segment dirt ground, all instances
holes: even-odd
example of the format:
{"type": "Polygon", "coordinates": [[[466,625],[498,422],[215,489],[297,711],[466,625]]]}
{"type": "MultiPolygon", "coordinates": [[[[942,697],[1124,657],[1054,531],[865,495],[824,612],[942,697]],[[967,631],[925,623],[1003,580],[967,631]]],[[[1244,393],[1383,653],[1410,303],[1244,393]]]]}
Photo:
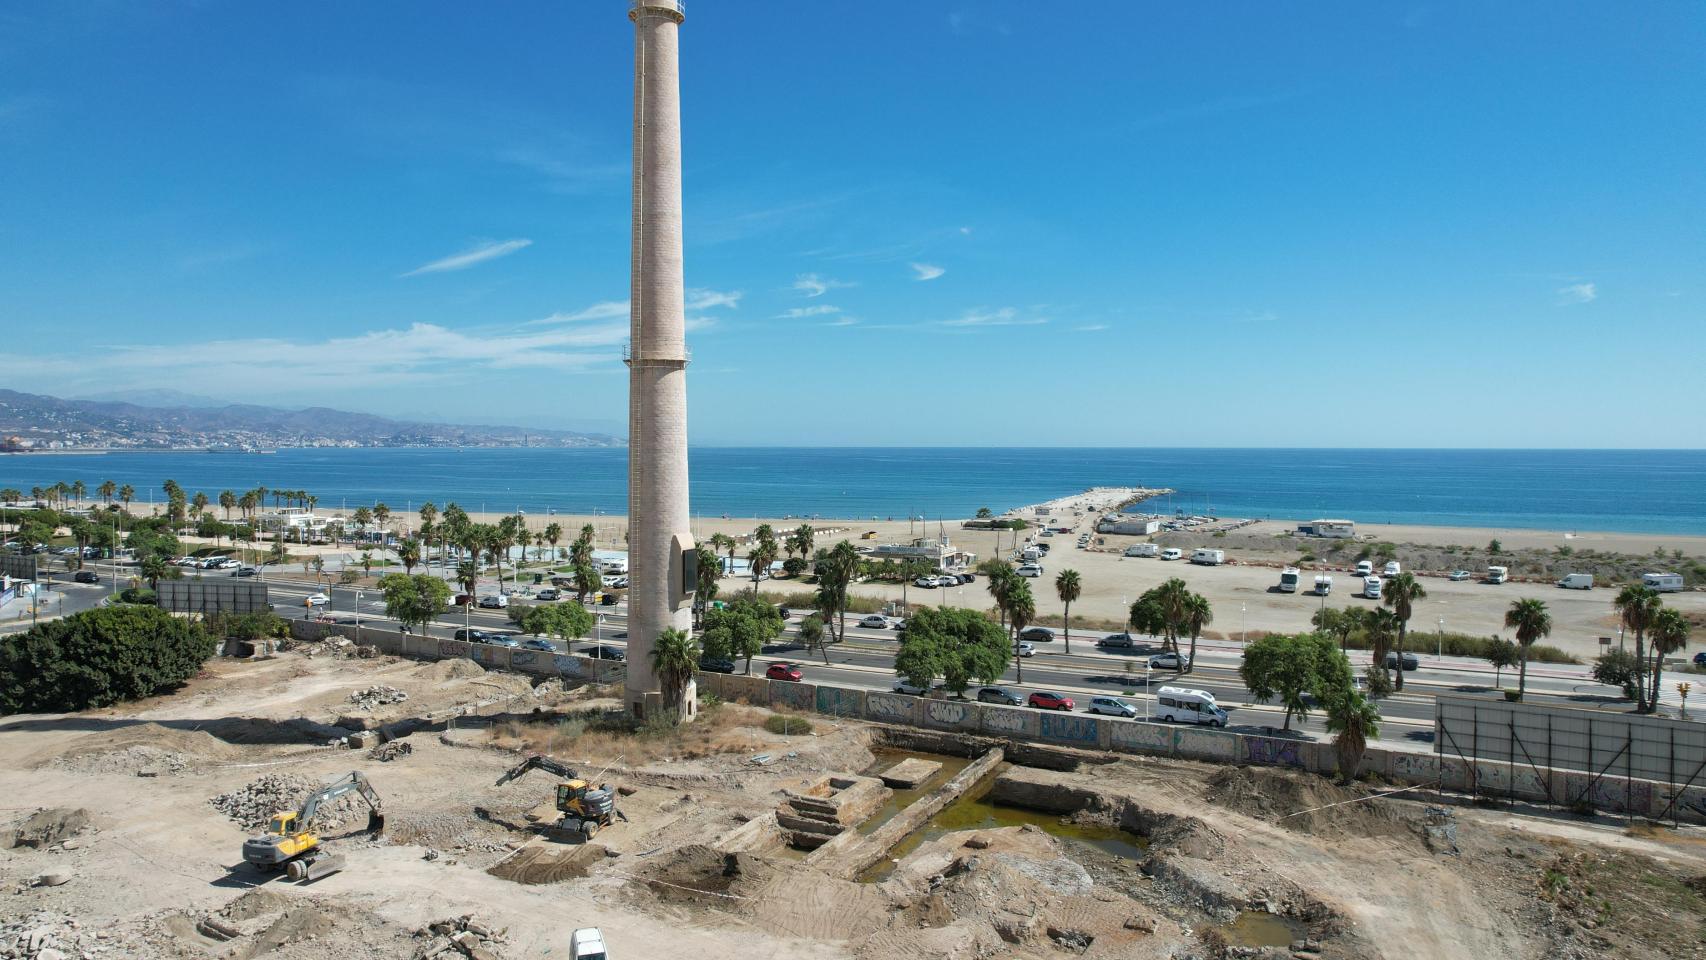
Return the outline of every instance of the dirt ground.
{"type": "Polygon", "coordinates": [[[298,650],[267,661],[218,661],[178,693],[116,709],[0,720],[0,957],[524,958],[566,956],[570,930],[599,926],[617,957],[865,958],[1124,957],[1666,957],[1702,955],[1706,849],[1701,833],[1459,806],[1431,822],[1422,802],[1369,796],[1369,789],[1280,770],[1062,753],[1062,771],[1006,765],[988,787],[994,802],[1032,811],[1024,825],[989,825],[931,835],[873,883],[834,879],[806,865],[804,852],[755,841],[787,789],[872,766],[874,746],[893,758],[885,728],[813,719],[810,734],[784,737],[762,729],[768,712],[738,704],[709,705],[689,731],[630,730],[610,721],[611,701],[459,663],[307,656],[298,650]],[[370,778],[385,805],[384,834],[367,837],[359,806],[344,805],[324,840],[346,869],[302,884],[242,864],[244,798],[276,803],[256,786],[325,783],[358,768],[370,778]],[[537,771],[497,788],[503,771],[540,749],[617,790],[621,819],[585,842],[548,833],[554,777],[537,771]],[[386,760],[337,740],[353,727],[458,713],[395,742],[411,748],[386,760]],[[365,708],[350,697],[378,686],[406,695],[365,708]],[[1083,838],[1124,837],[1123,854],[1083,838]]]}

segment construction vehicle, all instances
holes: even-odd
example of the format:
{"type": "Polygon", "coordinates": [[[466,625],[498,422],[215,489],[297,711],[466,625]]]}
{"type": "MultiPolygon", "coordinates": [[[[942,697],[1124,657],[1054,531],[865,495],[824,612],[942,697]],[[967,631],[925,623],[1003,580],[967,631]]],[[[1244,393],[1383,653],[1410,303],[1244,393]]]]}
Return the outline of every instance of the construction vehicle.
{"type": "Polygon", "coordinates": [[[263,835],[249,838],[242,847],[245,861],[264,871],[286,869],[289,879],[297,881],[315,879],[343,869],[343,857],[327,854],[316,831],[316,820],[322,806],[352,792],[358,793],[370,807],[366,833],[376,835],[384,829],[384,817],[380,799],[368,780],[360,771],[354,771],[310,795],[297,811],[281,811],[272,817],[263,835]]]}
{"type": "Polygon", "coordinates": [[[543,754],[534,754],[505,773],[494,786],[501,786],[536,769],[555,775],[562,780],[556,787],[555,808],[561,815],[555,827],[560,830],[578,833],[586,840],[593,838],[601,827],[610,826],[616,818],[628,819],[616,809],[614,792],[606,785],[594,786],[587,780],[580,777],[575,770],[543,754]]]}

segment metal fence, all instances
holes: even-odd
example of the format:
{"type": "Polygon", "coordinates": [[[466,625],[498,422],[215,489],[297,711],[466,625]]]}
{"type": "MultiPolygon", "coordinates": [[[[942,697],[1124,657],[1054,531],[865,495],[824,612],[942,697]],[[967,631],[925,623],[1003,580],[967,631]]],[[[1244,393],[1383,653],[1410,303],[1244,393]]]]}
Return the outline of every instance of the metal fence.
{"type": "Polygon", "coordinates": [[[33,555],[22,555],[2,554],[0,558],[0,575],[23,580],[35,580],[37,576],[38,558],[33,555]]]}
{"type": "Polygon", "coordinates": [[[241,614],[271,611],[266,583],[237,580],[169,580],[161,579],[157,586],[158,607],[169,612],[210,614],[217,613],[230,613],[241,614]]]}
{"type": "Polygon", "coordinates": [[[1635,793],[1638,781],[1670,785],[1672,798],[1706,780],[1706,724],[1654,716],[1507,701],[1482,697],[1444,694],[1437,696],[1435,749],[1443,757],[1454,756],[1467,762],[1471,772],[1481,769],[1476,761],[1507,764],[1508,775],[1501,778],[1513,791],[1519,767],[1533,773],[1527,779],[1540,785],[1551,802],[1572,806],[1604,794],[1609,781],[1622,781],[1626,793],[1635,793]],[[1578,771],[1586,776],[1555,778],[1549,774],[1554,770],[1578,771]]]}

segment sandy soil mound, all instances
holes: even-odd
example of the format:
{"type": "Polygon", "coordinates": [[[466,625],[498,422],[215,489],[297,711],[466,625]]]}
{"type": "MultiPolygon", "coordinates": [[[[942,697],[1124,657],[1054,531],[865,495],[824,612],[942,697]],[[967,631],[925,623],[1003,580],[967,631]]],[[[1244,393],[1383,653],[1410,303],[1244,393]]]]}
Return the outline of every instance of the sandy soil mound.
{"type": "Polygon", "coordinates": [[[597,844],[583,844],[569,845],[539,840],[524,845],[502,861],[486,870],[491,875],[523,884],[543,884],[588,876],[593,865],[603,861],[606,855],[605,847],[597,844]]]}
{"type": "Polygon", "coordinates": [[[694,844],[665,855],[642,871],[640,877],[659,899],[678,901],[724,900],[723,895],[739,898],[749,897],[761,891],[774,876],[774,868],[763,860],[745,853],[723,853],[705,844],[694,844]]]}
{"type": "Polygon", "coordinates": [[[467,659],[453,658],[423,664],[412,672],[413,676],[425,680],[440,682],[456,679],[463,679],[483,676],[487,672],[479,664],[467,659]]]}
{"type": "Polygon", "coordinates": [[[53,765],[80,773],[112,773],[133,775],[142,770],[153,770],[163,773],[182,772],[203,764],[230,761],[238,751],[229,744],[202,730],[183,730],[152,723],[143,723],[108,732],[89,733],[72,740],[67,746],[39,759],[33,766],[53,765]]]}
{"type": "Polygon", "coordinates": [[[91,819],[88,811],[81,808],[47,808],[39,810],[25,818],[6,834],[0,836],[0,841],[7,847],[27,847],[37,849],[46,848],[64,839],[74,836],[91,826],[91,819]]]}
{"type": "Polygon", "coordinates": [[[1326,837],[1385,836],[1417,837],[1417,828],[1406,813],[1371,796],[1361,785],[1341,786],[1320,778],[1267,767],[1244,767],[1218,770],[1208,778],[1207,798],[1220,806],[1296,831],[1326,837]]]}

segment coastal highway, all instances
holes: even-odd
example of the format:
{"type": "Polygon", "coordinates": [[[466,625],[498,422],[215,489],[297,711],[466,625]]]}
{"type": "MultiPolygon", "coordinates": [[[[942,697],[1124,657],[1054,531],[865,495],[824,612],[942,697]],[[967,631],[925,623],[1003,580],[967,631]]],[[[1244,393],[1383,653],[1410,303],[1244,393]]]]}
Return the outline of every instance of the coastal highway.
{"type": "MultiPolygon", "coordinates": [[[[1207,690],[1228,710],[1231,730],[1266,734],[1283,725],[1283,710],[1274,704],[1253,704],[1238,674],[1241,646],[1230,642],[1199,643],[1196,670],[1181,677],[1169,671],[1154,671],[1146,684],[1142,668],[1153,649],[1106,651],[1093,647],[1098,633],[1075,634],[1070,655],[1061,641],[1039,644],[1037,654],[1022,661],[1023,684],[1017,681],[1018,669],[1010,669],[1001,683],[1022,695],[1043,689],[1071,695],[1083,711],[1092,695],[1125,696],[1126,689],[1138,692],[1128,698],[1141,712],[1160,686],[1175,685],[1207,690]],[[1133,664],[1134,674],[1126,674],[1126,664],[1133,664]]],[[[778,659],[800,664],[807,681],[884,691],[894,685],[893,659],[900,646],[894,631],[857,627],[850,617],[845,642],[830,647],[827,666],[820,651],[803,651],[794,641],[799,618],[791,618],[782,638],[752,660],[755,674],[778,659]]],[[[1381,700],[1382,742],[1431,750],[1436,693],[1484,693],[1496,690],[1494,672],[1483,662],[1421,654],[1421,669],[1406,673],[1406,690],[1381,700]]],[[[1593,682],[1582,667],[1530,666],[1529,701],[1624,711],[1629,707],[1612,688],[1593,682]]],[[[355,590],[345,587],[326,590],[311,583],[269,580],[269,594],[281,616],[302,617],[309,612],[303,602],[311,593],[324,592],[332,599],[326,614],[346,620],[355,618],[355,590]]],[[[464,626],[502,633],[519,633],[504,610],[454,610],[428,630],[429,635],[448,638],[464,626]]],[[[625,647],[626,607],[590,607],[602,620],[594,634],[566,646],[577,651],[598,642],[625,647]]],[[[376,591],[364,590],[360,602],[361,622],[395,629],[376,591]]],[[[1328,736],[1317,712],[1292,728],[1319,739],[1328,736]]],[[[1366,652],[1350,651],[1353,664],[1360,672],[1369,661],[1366,652]]],[[[1515,685],[1515,671],[1507,670],[1500,679],[1503,686],[1515,685]]]]}

